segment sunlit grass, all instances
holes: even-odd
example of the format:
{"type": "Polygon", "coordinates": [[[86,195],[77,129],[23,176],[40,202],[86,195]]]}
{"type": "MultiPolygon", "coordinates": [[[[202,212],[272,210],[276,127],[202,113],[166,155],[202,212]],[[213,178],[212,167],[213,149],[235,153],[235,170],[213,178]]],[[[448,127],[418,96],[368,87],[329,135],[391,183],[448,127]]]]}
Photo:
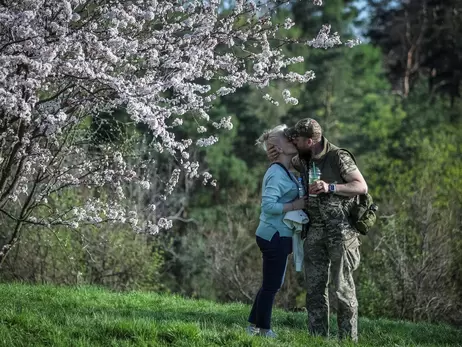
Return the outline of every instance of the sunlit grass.
{"type": "MultiPolygon", "coordinates": [[[[207,301],[186,299],[178,296],[143,292],[117,293],[93,287],[82,287],[76,288],[11,284],[1,284],[0,291],[2,302],[0,313],[0,346],[186,346],[349,346],[351,343],[340,343],[335,336],[335,319],[332,320],[333,336],[328,339],[316,338],[308,335],[306,329],[306,315],[302,313],[294,313],[275,310],[273,321],[274,329],[280,336],[275,340],[247,336],[244,331],[250,306],[240,304],[219,304],[207,301]]],[[[364,318],[360,320],[360,342],[355,346],[426,346],[430,347],[447,346],[462,346],[462,331],[443,325],[417,324],[381,319],[373,320],[364,318]]]]}

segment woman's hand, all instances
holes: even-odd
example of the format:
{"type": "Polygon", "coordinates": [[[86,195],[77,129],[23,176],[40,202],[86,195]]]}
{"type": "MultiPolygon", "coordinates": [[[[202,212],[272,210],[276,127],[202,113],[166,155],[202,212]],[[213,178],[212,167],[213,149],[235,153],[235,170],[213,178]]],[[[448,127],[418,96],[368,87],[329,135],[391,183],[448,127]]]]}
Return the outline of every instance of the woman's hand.
{"type": "Polygon", "coordinates": [[[305,197],[297,199],[292,202],[293,208],[295,210],[299,210],[304,209],[307,205],[308,201],[306,195],[305,197]]]}
{"type": "Polygon", "coordinates": [[[295,210],[299,210],[304,209],[307,205],[308,201],[308,197],[306,196],[302,198],[300,198],[298,199],[288,203],[285,203],[283,209],[283,213],[284,213],[295,210]]]}

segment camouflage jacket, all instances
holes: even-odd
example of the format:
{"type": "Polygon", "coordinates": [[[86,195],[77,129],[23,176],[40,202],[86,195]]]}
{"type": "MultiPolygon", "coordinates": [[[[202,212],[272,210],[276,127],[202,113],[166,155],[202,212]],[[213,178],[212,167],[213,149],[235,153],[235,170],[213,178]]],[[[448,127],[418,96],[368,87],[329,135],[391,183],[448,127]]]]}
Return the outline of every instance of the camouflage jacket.
{"type": "MultiPolygon", "coordinates": [[[[349,239],[357,234],[354,228],[350,225],[349,216],[349,211],[353,202],[353,198],[346,197],[335,194],[323,193],[315,197],[308,197],[308,206],[306,210],[310,218],[309,229],[313,229],[322,230],[326,236],[340,236],[344,239],[349,239]]],[[[313,164],[318,167],[321,173],[321,179],[327,183],[345,183],[344,177],[357,169],[355,162],[347,152],[341,150],[336,146],[330,143],[323,136],[323,143],[324,147],[321,153],[313,157],[308,161],[302,157],[300,159],[298,156],[294,158],[294,167],[300,171],[305,189],[308,193],[309,169],[313,164]]]]}

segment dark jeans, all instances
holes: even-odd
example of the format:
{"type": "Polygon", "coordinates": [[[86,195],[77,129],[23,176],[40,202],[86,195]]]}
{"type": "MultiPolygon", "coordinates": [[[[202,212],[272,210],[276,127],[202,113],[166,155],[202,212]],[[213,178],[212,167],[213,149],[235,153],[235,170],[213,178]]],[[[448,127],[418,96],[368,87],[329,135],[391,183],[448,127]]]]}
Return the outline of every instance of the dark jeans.
{"type": "Polygon", "coordinates": [[[292,238],[288,237],[280,237],[278,231],[269,242],[264,239],[257,236],[256,241],[262,253],[263,261],[263,282],[261,287],[257,294],[250,313],[248,321],[259,328],[266,329],[270,329],[271,322],[272,308],[275,296],[283,284],[286,268],[288,255],[292,252],[292,238]]]}

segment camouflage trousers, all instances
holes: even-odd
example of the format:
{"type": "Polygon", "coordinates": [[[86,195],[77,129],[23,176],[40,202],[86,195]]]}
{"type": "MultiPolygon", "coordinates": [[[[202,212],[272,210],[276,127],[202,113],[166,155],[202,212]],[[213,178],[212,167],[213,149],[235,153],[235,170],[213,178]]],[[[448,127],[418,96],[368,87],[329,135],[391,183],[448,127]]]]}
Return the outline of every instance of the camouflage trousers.
{"type": "Polygon", "coordinates": [[[329,305],[328,286],[330,281],[336,296],[338,309],[337,314],[339,337],[357,341],[358,335],[357,330],[358,308],[353,273],[358,267],[360,262],[359,243],[358,237],[354,234],[346,242],[342,236],[334,237],[326,235],[325,230],[310,229],[304,242],[304,257],[305,281],[307,293],[306,300],[306,307],[308,312],[309,332],[314,335],[329,336],[329,305]]]}

